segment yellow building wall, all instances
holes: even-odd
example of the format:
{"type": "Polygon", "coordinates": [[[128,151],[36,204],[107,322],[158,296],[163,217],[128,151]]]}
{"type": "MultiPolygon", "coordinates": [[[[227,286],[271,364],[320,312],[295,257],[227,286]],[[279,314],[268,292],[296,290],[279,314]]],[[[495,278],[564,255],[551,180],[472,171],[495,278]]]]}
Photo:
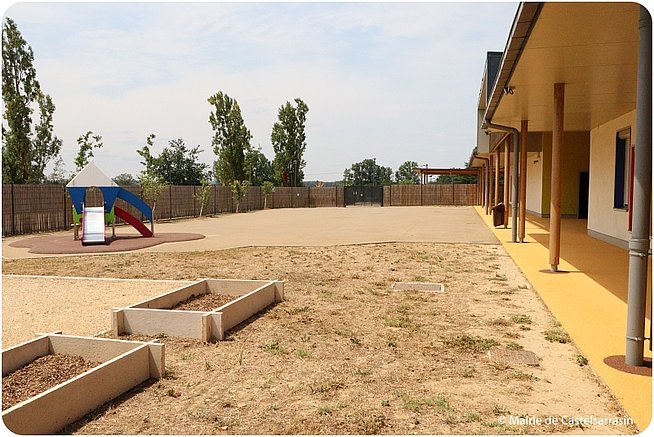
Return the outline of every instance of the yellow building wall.
{"type": "MultiPolygon", "coordinates": [[[[561,156],[561,216],[577,217],[578,213],[579,191],[579,172],[589,172],[590,146],[590,132],[571,131],[564,132],[561,156]]],[[[543,159],[542,182],[542,215],[549,215],[551,196],[551,154],[552,132],[543,132],[543,150],[542,154],[543,159]]]]}
{"type": "Polygon", "coordinates": [[[634,144],[636,128],[636,111],[634,110],[624,115],[592,129],[590,133],[591,144],[590,151],[590,178],[588,230],[592,232],[620,240],[626,243],[630,237],[628,229],[628,211],[614,208],[615,149],[617,132],[625,128],[631,127],[631,143],[634,144]]]}

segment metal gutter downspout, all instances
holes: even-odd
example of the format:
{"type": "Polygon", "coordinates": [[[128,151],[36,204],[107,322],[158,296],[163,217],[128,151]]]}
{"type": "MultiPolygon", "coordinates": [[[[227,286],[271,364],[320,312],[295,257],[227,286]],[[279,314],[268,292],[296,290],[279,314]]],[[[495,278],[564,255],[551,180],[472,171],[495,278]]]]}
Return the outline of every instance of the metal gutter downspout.
{"type": "Polygon", "coordinates": [[[636,112],[636,137],[634,167],[634,180],[633,203],[628,207],[633,208],[632,235],[629,244],[629,268],[627,325],[625,363],[634,366],[644,366],[643,354],[644,346],[647,286],[648,278],[648,263],[650,244],[651,179],[652,127],[652,27],[651,16],[645,7],[640,7],[636,112]]]}
{"type": "Polygon", "coordinates": [[[520,144],[520,133],[516,128],[494,124],[488,119],[486,119],[486,127],[512,133],[514,137],[513,145],[514,147],[514,165],[512,171],[512,194],[511,198],[512,208],[512,227],[511,231],[512,237],[512,242],[518,242],[517,236],[518,218],[517,216],[518,212],[518,168],[520,144]]]}

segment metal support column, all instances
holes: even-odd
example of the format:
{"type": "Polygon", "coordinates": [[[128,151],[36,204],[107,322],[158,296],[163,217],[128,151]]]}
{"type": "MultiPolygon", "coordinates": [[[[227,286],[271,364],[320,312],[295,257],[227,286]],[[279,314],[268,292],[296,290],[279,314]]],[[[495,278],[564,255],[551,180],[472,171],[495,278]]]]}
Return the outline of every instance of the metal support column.
{"type": "Polygon", "coordinates": [[[519,241],[524,242],[526,232],[525,228],[526,224],[526,194],[527,172],[527,152],[528,130],[528,120],[522,120],[521,123],[520,158],[519,191],[519,241]]]}
{"type": "Polygon", "coordinates": [[[629,244],[629,276],[627,306],[628,304],[625,364],[641,367],[644,363],[643,354],[644,346],[648,268],[650,241],[651,186],[652,118],[652,38],[651,17],[644,5],[640,7],[636,115],[635,159],[633,203],[628,207],[633,209],[632,235],[629,244]]]}

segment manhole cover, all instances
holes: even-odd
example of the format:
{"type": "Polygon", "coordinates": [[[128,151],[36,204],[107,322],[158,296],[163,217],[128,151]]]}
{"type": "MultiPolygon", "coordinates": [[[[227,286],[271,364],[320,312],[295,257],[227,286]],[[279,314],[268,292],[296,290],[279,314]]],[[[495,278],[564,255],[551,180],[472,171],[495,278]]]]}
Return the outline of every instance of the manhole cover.
{"type": "Polygon", "coordinates": [[[505,364],[524,364],[532,366],[539,366],[539,358],[534,352],[526,350],[511,350],[497,347],[493,347],[488,352],[489,358],[493,361],[505,364]]]}
{"type": "Polygon", "coordinates": [[[390,287],[396,291],[418,291],[433,292],[440,293],[445,292],[444,285],[439,283],[415,282],[396,282],[390,287]]]}

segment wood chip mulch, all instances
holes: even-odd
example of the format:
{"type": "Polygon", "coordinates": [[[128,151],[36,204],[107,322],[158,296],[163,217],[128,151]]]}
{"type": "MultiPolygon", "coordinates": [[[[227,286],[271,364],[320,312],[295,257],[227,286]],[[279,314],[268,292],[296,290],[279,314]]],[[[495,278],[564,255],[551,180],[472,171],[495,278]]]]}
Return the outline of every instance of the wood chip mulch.
{"type": "Polygon", "coordinates": [[[209,293],[197,296],[193,296],[179,303],[170,309],[180,310],[201,311],[212,311],[236,299],[239,296],[233,296],[214,293],[209,293]]]}
{"type": "Polygon", "coordinates": [[[17,404],[68,380],[85,372],[100,364],[96,362],[89,362],[78,356],[62,354],[52,354],[41,357],[21,368],[2,378],[2,410],[5,410],[17,404]]]}

